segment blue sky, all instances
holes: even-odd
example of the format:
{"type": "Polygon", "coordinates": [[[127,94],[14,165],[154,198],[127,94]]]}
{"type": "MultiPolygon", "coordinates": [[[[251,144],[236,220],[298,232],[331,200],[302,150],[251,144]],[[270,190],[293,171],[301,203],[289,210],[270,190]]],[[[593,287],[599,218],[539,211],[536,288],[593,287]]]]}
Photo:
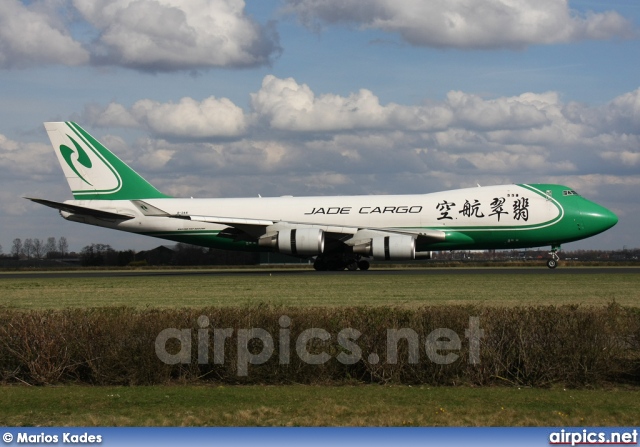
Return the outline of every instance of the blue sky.
{"type": "Polygon", "coordinates": [[[426,2],[414,0],[263,0],[254,2],[201,0],[31,1],[4,0],[0,6],[0,208],[0,245],[9,253],[13,238],[66,237],[73,251],[93,242],[107,243],[118,249],[147,249],[162,241],[66,222],[54,211],[25,201],[23,195],[62,201],[71,197],[41,122],[60,120],[76,120],[161,190],[174,195],[208,197],[421,193],[483,184],[551,182],[565,184],[619,214],[620,224],[596,238],[567,245],[564,249],[637,247],[640,218],[640,94],[640,5],[637,1],[469,0],[426,2]]]}

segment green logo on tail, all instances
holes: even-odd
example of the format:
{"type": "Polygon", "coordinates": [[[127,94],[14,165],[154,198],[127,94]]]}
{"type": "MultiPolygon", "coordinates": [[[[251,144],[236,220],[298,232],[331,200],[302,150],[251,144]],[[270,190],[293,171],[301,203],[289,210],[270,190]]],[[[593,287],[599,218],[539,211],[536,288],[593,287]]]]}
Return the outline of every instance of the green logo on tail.
{"type": "MultiPolygon", "coordinates": [[[[86,183],[92,186],[92,184],[83,177],[77,169],[73,162],[71,158],[72,154],[74,154],[74,150],[65,145],[60,145],[60,152],[62,156],[68,165],[76,174],[76,175],[86,183]]],[[[89,157],[82,147],[74,140],[71,136],[67,135],[68,137],[73,143],[76,149],[78,156],[77,161],[83,166],[88,169],[92,167],[92,163],[89,157]]]]}
{"type": "Polygon", "coordinates": [[[78,125],[71,122],[64,123],[50,123],[47,131],[51,130],[52,140],[57,147],[60,160],[76,200],[126,200],[150,198],[163,198],[168,197],[157,190],[93,137],[78,125]]]}

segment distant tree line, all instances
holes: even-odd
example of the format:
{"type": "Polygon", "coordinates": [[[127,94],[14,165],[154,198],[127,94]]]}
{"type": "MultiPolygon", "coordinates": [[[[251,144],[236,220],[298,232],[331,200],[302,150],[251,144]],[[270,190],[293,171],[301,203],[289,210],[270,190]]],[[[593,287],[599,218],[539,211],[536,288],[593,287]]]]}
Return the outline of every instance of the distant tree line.
{"type": "MultiPolygon", "coordinates": [[[[160,246],[151,250],[136,252],[132,250],[117,251],[108,244],[94,243],[87,245],[78,253],[72,253],[69,257],[69,246],[66,237],[49,237],[45,240],[37,238],[14,238],[9,256],[16,262],[51,260],[62,260],[66,262],[78,263],[83,266],[129,266],[160,265],[192,266],[199,265],[251,265],[260,263],[259,254],[212,249],[187,244],[179,243],[174,246],[160,246]]],[[[0,257],[4,253],[0,245],[0,257]]],[[[5,254],[4,259],[9,258],[5,254]]]]}
{"type": "Polygon", "coordinates": [[[250,265],[259,263],[259,254],[211,249],[182,243],[178,243],[174,247],[160,246],[152,250],[142,251],[137,253],[132,250],[117,251],[107,244],[93,244],[85,246],[80,253],[80,263],[84,266],[133,266],[156,265],[174,265],[178,266],[201,265],[250,265]]]}
{"type": "MultiPolygon", "coordinates": [[[[57,241],[55,237],[50,237],[45,241],[38,238],[28,238],[23,241],[19,237],[13,240],[10,254],[16,258],[25,257],[28,259],[55,259],[64,258],[68,253],[68,243],[66,237],[60,237],[57,241]]],[[[0,255],[2,252],[1,245],[0,247],[0,255]]]]}
{"type": "MultiPolygon", "coordinates": [[[[260,263],[260,254],[222,250],[180,243],[173,246],[160,246],[151,250],[136,252],[132,250],[115,251],[109,244],[93,243],[84,247],[79,254],[71,253],[72,261],[85,266],[129,266],[162,265],[188,266],[203,265],[252,265],[260,263]]],[[[0,256],[7,260],[9,256],[16,260],[61,260],[69,262],[69,247],[66,237],[49,237],[45,240],[37,238],[13,239],[10,254],[4,255],[0,244],[0,256]]],[[[523,250],[448,251],[434,252],[434,259],[442,261],[451,260],[468,260],[472,261],[487,260],[501,261],[514,260],[542,259],[547,257],[547,250],[541,249],[523,250]]],[[[562,259],[585,261],[640,261],[640,248],[626,249],[619,250],[576,250],[570,251],[562,250],[560,254],[562,259]]]]}

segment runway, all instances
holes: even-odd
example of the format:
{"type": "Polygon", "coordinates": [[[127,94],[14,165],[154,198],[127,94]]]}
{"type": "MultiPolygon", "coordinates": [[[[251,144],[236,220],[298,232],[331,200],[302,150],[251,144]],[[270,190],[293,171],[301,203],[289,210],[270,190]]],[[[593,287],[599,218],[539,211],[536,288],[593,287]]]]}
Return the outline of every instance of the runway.
{"type": "Polygon", "coordinates": [[[439,267],[417,268],[388,268],[380,267],[365,271],[323,271],[319,272],[312,269],[290,268],[262,268],[240,269],[162,270],[109,270],[87,271],[80,270],[66,271],[0,272],[0,280],[5,279],[34,279],[57,278],[110,278],[123,277],[212,276],[305,276],[309,275],[320,276],[353,275],[357,276],[400,275],[412,276],[445,275],[475,275],[492,274],[511,275],[516,274],[539,275],[577,275],[600,274],[640,274],[640,267],[565,267],[561,266],[552,270],[542,265],[538,267],[439,267]]]}

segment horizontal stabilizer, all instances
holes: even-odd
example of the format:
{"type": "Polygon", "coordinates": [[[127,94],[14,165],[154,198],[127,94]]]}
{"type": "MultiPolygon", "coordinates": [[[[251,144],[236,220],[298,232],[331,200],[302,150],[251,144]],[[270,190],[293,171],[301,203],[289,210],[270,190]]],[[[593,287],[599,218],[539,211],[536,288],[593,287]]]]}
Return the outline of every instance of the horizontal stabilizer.
{"type": "Polygon", "coordinates": [[[39,204],[70,213],[79,215],[83,215],[106,219],[129,220],[134,218],[133,216],[125,215],[91,208],[63,203],[40,199],[25,197],[27,199],[39,204]]]}

